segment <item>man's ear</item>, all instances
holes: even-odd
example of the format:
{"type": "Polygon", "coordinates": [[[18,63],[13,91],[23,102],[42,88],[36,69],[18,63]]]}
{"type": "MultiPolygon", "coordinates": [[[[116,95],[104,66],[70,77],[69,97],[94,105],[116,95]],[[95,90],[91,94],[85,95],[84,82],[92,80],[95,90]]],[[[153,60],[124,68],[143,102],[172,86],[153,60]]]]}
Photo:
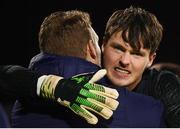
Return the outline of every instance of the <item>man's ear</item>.
{"type": "Polygon", "coordinates": [[[89,56],[91,58],[95,60],[96,60],[97,56],[96,50],[92,40],[89,40],[88,44],[87,45],[87,58],[89,56]]]}
{"type": "Polygon", "coordinates": [[[104,42],[101,46],[101,50],[103,54],[104,51],[104,42]]]}
{"type": "Polygon", "coordinates": [[[154,53],[150,55],[149,58],[149,62],[147,66],[147,68],[151,67],[151,65],[152,65],[154,60],[156,57],[156,53],[154,53]]]}

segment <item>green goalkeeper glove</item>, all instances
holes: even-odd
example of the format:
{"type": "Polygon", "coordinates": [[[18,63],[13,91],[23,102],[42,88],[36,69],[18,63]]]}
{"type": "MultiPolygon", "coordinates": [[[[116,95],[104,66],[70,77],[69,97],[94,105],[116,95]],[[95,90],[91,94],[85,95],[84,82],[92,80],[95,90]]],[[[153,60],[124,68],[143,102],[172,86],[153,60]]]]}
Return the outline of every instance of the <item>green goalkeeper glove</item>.
{"type": "Polygon", "coordinates": [[[93,83],[99,80],[106,74],[106,70],[102,69],[104,70],[100,70],[94,74],[92,73],[87,73],[78,75],[68,79],[64,79],[61,77],[53,75],[43,76],[39,78],[38,83],[37,94],[42,97],[44,98],[53,99],[60,103],[60,104],[65,106],[71,109],[73,112],[82,117],[89,123],[92,124],[96,124],[98,121],[97,117],[90,112],[88,110],[92,111],[102,116],[103,118],[108,119],[112,116],[113,112],[112,110],[116,110],[116,109],[119,104],[119,103],[116,99],[117,99],[119,95],[117,91],[117,90],[103,86],[103,85],[93,83]]]}

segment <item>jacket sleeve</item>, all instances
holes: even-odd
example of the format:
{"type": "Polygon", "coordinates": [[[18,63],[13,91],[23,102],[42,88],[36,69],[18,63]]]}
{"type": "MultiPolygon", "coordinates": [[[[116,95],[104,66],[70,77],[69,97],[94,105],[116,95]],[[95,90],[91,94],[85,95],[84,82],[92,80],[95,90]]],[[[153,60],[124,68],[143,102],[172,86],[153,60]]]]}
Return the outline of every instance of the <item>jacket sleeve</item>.
{"type": "Polygon", "coordinates": [[[163,103],[165,107],[165,116],[168,128],[169,127],[180,127],[180,78],[176,75],[170,72],[166,71],[161,71],[157,78],[156,84],[153,85],[154,89],[154,93],[157,98],[161,98],[160,99],[163,103]]]}
{"type": "Polygon", "coordinates": [[[40,75],[34,72],[29,70],[29,69],[19,66],[15,65],[1,65],[0,68],[0,90],[1,96],[9,96],[14,98],[21,97],[32,97],[36,96],[36,90],[37,82],[38,78],[40,75]]]}

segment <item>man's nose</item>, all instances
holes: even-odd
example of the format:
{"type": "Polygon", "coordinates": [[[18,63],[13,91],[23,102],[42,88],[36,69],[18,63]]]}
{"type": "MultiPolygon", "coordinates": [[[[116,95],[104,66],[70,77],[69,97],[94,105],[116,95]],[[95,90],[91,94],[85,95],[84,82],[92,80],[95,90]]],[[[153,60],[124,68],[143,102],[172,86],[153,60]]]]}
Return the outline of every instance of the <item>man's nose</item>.
{"type": "Polygon", "coordinates": [[[128,65],[129,65],[130,61],[130,54],[128,52],[124,52],[121,56],[120,60],[119,61],[120,65],[124,66],[124,67],[128,65]]]}

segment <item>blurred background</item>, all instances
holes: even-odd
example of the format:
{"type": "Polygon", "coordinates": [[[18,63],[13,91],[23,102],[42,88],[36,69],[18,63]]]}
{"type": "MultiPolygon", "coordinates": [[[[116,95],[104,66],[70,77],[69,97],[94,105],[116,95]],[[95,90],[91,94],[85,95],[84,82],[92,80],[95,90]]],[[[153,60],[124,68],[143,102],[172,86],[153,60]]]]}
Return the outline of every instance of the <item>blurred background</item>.
{"type": "Polygon", "coordinates": [[[180,64],[179,56],[180,54],[179,46],[180,42],[180,14],[178,1],[152,0],[113,0],[109,1],[107,0],[103,1],[91,0],[34,0],[15,1],[3,0],[0,5],[1,11],[0,25],[1,37],[1,43],[0,52],[1,64],[16,64],[28,67],[29,62],[31,58],[39,52],[38,43],[38,34],[40,26],[44,18],[53,12],[60,10],[67,10],[76,9],[86,11],[90,14],[92,21],[92,25],[99,36],[101,41],[105,27],[105,25],[109,17],[115,10],[127,8],[131,5],[141,7],[155,14],[164,27],[164,36],[159,49],[157,53],[158,55],[155,61],[158,62],[171,62],[175,63],[180,64]]]}

